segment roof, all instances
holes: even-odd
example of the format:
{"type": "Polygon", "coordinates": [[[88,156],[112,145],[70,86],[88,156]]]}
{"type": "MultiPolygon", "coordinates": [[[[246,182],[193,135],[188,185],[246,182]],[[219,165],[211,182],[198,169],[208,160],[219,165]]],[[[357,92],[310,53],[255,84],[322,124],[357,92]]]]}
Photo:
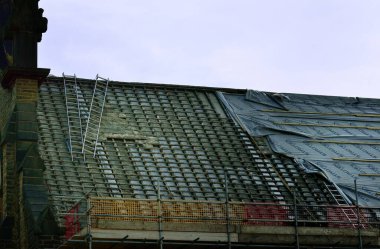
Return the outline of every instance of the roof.
{"type": "Polygon", "coordinates": [[[319,173],[337,185],[351,200],[355,200],[355,179],[357,179],[360,204],[370,206],[378,206],[380,200],[378,195],[380,191],[379,179],[380,173],[380,128],[379,124],[380,118],[380,100],[374,99],[293,94],[277,94],[252,91],[248,90],[246,94],[239,94],[219,93],[221,98],[231,114],[240,125],[253,137],[265,137],[273,151],[295,159],[302,168],[311,173],[319,173]]]}
{"type": "Polygon", "coordinates": [[[88,153],[84,159],[77,147],[82,142],[79,134],[86,133],[85,126],[94,92],[95,80],[77,79],[76,96],[64,84],[64,79],[59,77],[49,77],[41,86],[38,107],[39,139],[39,151],[45,166],[44,179],[49,190],[49,200],[56,213],[67,210],[78,200],[87,195],[109,197],[128,197],[142,199],[155,199],[159,193],[160,197],[168,199],[222,201],[227,197],[233,201],[256,202],[282,202],[293,201],[293,193],[299,202],[309,204],[336,204],[344,201],[336,186],[318,174],[308,174],[290,154],[275,151],[265,138],[255,135],[237,120],[230,108],[227,112],[220,99],[223,94],[224,99],[244,98],[244,90],[132,83],[109,82],[104,107],[102,112],[97,149],[94,157],[88,153]],[[70,98],[77,99],[77,106],[70,106],[70,98]],[[80,119],[74,121],[79,109],[81,114],[80,119]],[[70,150],[79,152],[71,155],[70,150]]]}

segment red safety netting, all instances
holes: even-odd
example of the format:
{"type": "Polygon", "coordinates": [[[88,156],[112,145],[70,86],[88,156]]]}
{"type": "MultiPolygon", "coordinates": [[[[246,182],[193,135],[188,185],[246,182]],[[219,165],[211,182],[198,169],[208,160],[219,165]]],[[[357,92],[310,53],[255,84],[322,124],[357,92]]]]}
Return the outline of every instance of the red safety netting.
{"type": "Polygon", "coordinates": [[[360,222],[360,226],[363,228],[367,228],[368,226],[368,221],[362,210],[360,210],[359,215],[359,220],[358,218],[357,211],[356,207],[342,207],[336,206],[338,207],[327,207],[327,214],[328,226],[330,227],[349,228],[356,227],[358,226],[358,222],[360,222]]]}
{"type": "Polygon", "coordinates": [[[80,222],[78,212],[79,214],[79,204],[78,204],[73,207],[73,208],[69,210],[67,216],[66,214],[64,218],[65,220],[65,227],[66,229],[65,234],[65,238],[68,239],[72,238],[74,235],[80,231],[80,222]]]}
{"type": "Polygon", "coordinates": [[[246,224],[254,224],[268,226],[281,226],[285,225],[286,220],[288,220],[288,210],[285,206],[281,206],[277,204],[273,203],[257,203],[245,206],[245,217],[248,221],[247,220],[246,224]]]}

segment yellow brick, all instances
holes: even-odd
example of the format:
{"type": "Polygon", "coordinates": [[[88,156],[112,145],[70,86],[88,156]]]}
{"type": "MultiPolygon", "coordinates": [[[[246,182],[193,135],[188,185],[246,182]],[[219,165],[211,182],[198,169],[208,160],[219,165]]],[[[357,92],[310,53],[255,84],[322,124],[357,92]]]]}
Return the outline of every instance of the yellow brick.
{"type": "Polygon", "coordinates": [[[16,88],[17,102],[30,102],[37,101],[38,99],[38,82],[37,80],[23,79],[17,79],[15,83],[16,88]]]}

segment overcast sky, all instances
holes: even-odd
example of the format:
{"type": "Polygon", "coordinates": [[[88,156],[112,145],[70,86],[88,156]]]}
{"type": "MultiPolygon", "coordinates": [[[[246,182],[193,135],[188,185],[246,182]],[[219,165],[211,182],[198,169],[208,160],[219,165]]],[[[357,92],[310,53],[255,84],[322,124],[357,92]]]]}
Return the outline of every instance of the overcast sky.
{"type": "Polygon", "coordinates": [[[83,78],[95,78],[96,74],[112,80],[196,85],[250,89],[280,92],[291,92],[330,95],[369,97],[380,98],[380,1],[374,0],[220,0],[40,0],[40,6],[46,10],[44,14],[49,20],[49,27],[39,46],[39,67],[51,68],[51,73],[58,76],[63,73],[83,78]]]}

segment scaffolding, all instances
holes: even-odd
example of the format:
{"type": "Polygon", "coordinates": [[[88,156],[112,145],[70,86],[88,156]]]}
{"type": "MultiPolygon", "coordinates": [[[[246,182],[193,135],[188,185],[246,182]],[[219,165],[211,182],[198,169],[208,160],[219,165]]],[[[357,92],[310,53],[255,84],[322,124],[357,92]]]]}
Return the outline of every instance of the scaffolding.
{"type": "MultiPolygon", "coordinates": [[[[166,245],[201,246],[221,246],[226,248],[241,247],[254,247],[258,246],[255,242],[239,241],[240,234],[258,227],[279,227],[291,229],[294,242],[291,248],[301,249],[299,230],[305,227],[312,227],[324,229],[356,231],[357,244],[353,248],[363,248],[363,231],[370,231],[374,229],[380,229],[380,207],[360,207],[357,198],[354,205],[313,205],[300,203],[294,194],[293,202],[284,203],[278,202],[238,202],[230,200],[227,174],[225,174],[224,201],[179,200],[162,198],[160,194],[160,181],[155,185],[159,192],[155,199],[120,198],[106,197],[93,197],[89,195],[73,203],[70,209],[59,215],[64,222],[66,241],[61,248],[80,248],[85,245],[92,249],[100,245],[109,244],[113,247],[125,244],[138,244],[155,245],[161,249],[166,245]],[[82,245],[78,247],[72,245],[82,245]]],[[[268,244],[264,247],[277,247],[285,245],[268,244]]],[[[272,235],[276,234],[275,230],[272,235]]]]}
{"type": "MultiPolygon", "coordinates": [[[[334,229],[353,229],[359,231],[375,228],[380,228],[380,208],[364,208],[350,205],[320,205],[312,206],[308,205],[268,203],[217,202],[170,200],[157,198],[156,200],[149,199],[109,198],[91,197],[78,203],[64,215],[64,219],[72,222],[66,222],[67,240],[66,244],[85,243],[91,248],[98,243],[157,243],[160,248],[165,244],[190,244],[194,245],[215,244],[223,245],[229,248],[240,245],[251,246],[245,242],[239,242],[235,235],[239,231],[243,231],[250,227],[266,226],[277,227],[318,227],[334,229]],[[207,240],[201,236],[204,227],[212,227],[216,231],[223,234],[224,240],[218,239],[217,241],[207,240]],[[96,234],[107,229],[115,229],[121,234],[119,238],[100,239],[96,234]],[[193,236],[189,236],[187,241],[173,238],[173,228],[178,233],[192,231],[193,236]],[[134,231],[139,230],[147,236],[139,238],[134,231]],[[347,217],[347,212],[353,213],[352,217],[347,217]],[[124,235],[120,232],[120,228],[126,231],[124,235]],[[314,216],[309,216],[310,212],[314,212],[314,216]],[[149,238],[149,232],[154,233],[149,238]]],[[[299,235],[295,229],[294,236],[296,242],[299,235]]],[[[357,233],[360,240],[361,233],[357,233]]]]}
{"type": "MultiPolygon", "coordinates": [[[[303,227],[316,227],[314,228],[356,231],[357,243],[354,248],[363,248],[363,231],[370,231],[374,229],[380,229],[380,207],[360,207],[356,199],[355,205],[318,205],[300,204],[295,197],[293,203],[267,202],[241,202],[231,201],[228,194],[227,180],[225,186],[225,201],[178,200],[162,198],[160,194],[160,184],[157,182],[158,194],[156,199],[117,198],[107,197],[87,197],[73,203],[71,209],[64,213],[60,213],[66,232],[65,236],[67,240],[63,246],[86,243],[90,249],[99,244],[110,243],[114,246],[118,244],[134,244],[138,243],[155,244],[162,249],[164,245],[221,246],[228,248],[244,246],[245,247],[258,246],[254,242],[239,241],[239,233],[258,227],[276,227],[289,228],[293,231],[294,243],[293,248],[300,249],[299,230],[303,227]],[[105,231],[111,232],[112,236],[101,238],[100,234],[105,231]],[[118,238],[114,238],[113,234],[118,234],[118,238]],[[206,237],[213,233],[213,237],[206,237]]],[[[272,235],[276,234],[275,230],[272,235]]]]}

